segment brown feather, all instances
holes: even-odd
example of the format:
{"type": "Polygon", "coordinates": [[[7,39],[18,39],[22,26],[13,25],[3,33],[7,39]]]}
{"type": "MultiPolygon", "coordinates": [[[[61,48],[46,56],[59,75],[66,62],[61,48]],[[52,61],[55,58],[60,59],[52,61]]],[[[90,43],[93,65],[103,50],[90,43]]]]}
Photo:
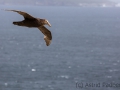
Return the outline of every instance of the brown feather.
{"type": "Polygon", "coordinates": [[[45,26],[42,26],[37,28],[44,34],[44,39],[46,43],[47,46],[49,46],[51,42],[52,38],[52,34],[51,33],[45,26]]]}
{"type": "Polygon", "coordinates": [[[5,10],[7,11],[11,11],[19,13],[21,15],[26,19],[36,19],[34,17],[25,12],[20,11],[16,10],[5,10]]]}

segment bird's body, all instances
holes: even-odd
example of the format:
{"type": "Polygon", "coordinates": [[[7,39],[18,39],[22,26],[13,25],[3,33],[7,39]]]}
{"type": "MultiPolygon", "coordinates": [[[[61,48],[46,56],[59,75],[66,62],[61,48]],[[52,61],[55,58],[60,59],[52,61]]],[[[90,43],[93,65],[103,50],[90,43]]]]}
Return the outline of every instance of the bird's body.
{"type": "Polygon", "coordinates": [[[28,20],[18,21],[13,22],[14,25],[22,26],[31,27],[39,27],[44,25],[39,21],[41,20],[34,19],[36,20],[26,19],[28,20]]]}
{"type": "Polygon", "coordinates": [[[27,27],[32,28],[32,27],[37,28],[44,34],[44,39],[46,43],[47,46],[49,46],[51,42],[52,38],[52,34],[51,33],[44,25],[46,25],[51,26],[49,22],[47,21],[49,20],[44,19],[36,18],[30,15],[25,12],[14,10],[5,10],[7,11],[11,11],[16,12],[23,16],[24,18],[24,20],[22,21],[17,21],[13,22],[14,25],[23,26],[27,27]]]}

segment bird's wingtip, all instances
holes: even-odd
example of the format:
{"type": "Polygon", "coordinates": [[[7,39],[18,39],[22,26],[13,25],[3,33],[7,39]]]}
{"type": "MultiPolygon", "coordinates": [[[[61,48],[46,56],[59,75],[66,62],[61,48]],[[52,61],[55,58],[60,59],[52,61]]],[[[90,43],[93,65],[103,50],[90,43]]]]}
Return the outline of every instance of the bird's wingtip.
{"type": "Polygon", "coordinates": [[[9,11],[14,11],[12,10],[6,9],[2,9],[0,10],[9,11]]]}
{"type": "Polygon", "coordinates": [[[46,46],[49,46],[51,44],[51,40],[50,40],[45,36],[44,35],[44,39],[46,43],[46,46]]]}

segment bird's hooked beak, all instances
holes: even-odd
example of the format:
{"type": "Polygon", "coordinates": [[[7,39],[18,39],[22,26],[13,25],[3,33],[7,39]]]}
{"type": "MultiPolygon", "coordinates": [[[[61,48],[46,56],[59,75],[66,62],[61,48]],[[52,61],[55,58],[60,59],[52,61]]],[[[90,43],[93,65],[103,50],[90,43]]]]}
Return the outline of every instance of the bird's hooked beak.
{"type": "Polygon", "coordinates": [[[47,21],[46,21],[48,26],[51,27],[51,24],[47,21]]]}

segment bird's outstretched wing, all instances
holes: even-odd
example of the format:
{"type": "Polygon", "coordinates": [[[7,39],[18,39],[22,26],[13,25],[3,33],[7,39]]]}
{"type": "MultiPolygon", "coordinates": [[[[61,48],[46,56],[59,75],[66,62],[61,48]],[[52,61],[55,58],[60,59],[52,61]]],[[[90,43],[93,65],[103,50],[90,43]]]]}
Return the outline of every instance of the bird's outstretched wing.
{"type": "Polygon", "coordinates": [[[44,26],[41,26],[37,28],[44,34],[44,39],[46,43],[47,46],[49,46],[51,42],[52,38],[52,35],[50,31],[44,26]]]}
{"type": "Polygon", "coordinates": [[[26,19],[36,19],[34,17],[25,12],[20,11],[16,10],[6,10],[5,8],[5,11],[11,11],[19,13],[21,15],[26,19]]]}

